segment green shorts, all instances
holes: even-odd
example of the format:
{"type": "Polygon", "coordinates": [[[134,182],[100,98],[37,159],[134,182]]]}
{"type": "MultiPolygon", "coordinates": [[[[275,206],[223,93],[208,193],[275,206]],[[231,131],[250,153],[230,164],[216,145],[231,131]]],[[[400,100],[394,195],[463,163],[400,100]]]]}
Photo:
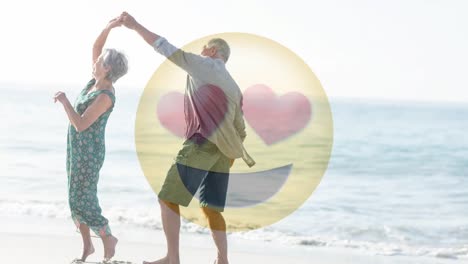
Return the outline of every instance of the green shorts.
{"type": "Polygon", "coordinates": [[[220,212],[224,211],[226,200],[229,177],[230,159],[220,152],[216,145],[199,134],[195,134],[185,141],[182,148],[178,153],[176,158],[169,170],[158,197],[163,200],[187,207],[194,196],[199,199],[201,207],[207,207],[220,212]]]}

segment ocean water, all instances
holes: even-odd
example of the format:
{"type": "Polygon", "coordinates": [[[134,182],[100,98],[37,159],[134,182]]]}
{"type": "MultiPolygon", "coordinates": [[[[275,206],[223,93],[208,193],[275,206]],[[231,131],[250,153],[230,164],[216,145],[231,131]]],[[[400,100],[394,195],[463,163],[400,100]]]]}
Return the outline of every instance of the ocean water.
{"type": "MultiPolygon", "coordinates": [[[[230,234],[230,236],[253,240],[278,242],[299,247],[344,247],[380,255],[428,256],[442,258],[468,259],[468,133],[468,104],[356,100],[352,99],[330,99],[334,123],[334,142],[329,166],[318,188],[299,210],[276,224],[257,230],[230,234]]],[[[67,119],[61,106],[52,102],[52,94],[40,89],[19,90],[1,86],[0,107],[3,118],[0,142],[0,216],[15,216],[53,218],[70,221],[67,200],[65,161],[67,119]]],[[[131,227],[161,229],[161,223],[156,199],[141,170],[135,150],[134,127],[139,95],[128,91],[121,93],[117,90],[117,104],[108,124],[106,138],[107,152],[99,186],[100,202],[106,216],[111,222],[131,227]]],[[[206,229],[184,221],[183,232],[196,233],[207,233],[206,229]]],[[[69,98],[73,100],[82,87],[69,88],[69,98]]]]}

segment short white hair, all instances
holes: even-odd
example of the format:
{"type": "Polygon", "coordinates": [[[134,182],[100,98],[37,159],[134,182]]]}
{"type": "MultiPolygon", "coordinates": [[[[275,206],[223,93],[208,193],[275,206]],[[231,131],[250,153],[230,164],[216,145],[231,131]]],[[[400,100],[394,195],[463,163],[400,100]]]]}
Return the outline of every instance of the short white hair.
{"type": "Polygon", "coordinates": [[[222,56],[225,62],[227,62],[229,58],[230,54],[230,48],[228,44],[224,39],[218,38],[212,38],[208,43],[208,47],[215,47],[217,51],[218,55],[222,56]]]}
{"type": "Polygon", "coordinates": [[[126,57],[123,53],[118,51],[115,49],[105,49],[104,53],[103,54],[103,66],[108,67],[110,67],[110,71],[107,74],[106,78],[113,82],[114,83],[121,77],[125,75],[128,71],[128,61],[126,57]]]}

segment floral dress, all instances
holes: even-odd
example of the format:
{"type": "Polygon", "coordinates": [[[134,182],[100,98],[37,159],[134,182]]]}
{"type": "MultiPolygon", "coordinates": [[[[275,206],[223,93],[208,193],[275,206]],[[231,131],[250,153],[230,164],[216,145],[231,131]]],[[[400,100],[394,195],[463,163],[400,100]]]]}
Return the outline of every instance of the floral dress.
{"type": "Polygon", "coordinates": [[[68,180],[68,195],[72,218],[78,228],[81,223],[86,224],[95,233],[101,237],[111,235],[111,231],[106,218],[102,216],[97,195],[97,186],[99,178],[99,172],[103,164],[105,157],[105,130],[108,119],[113,109],[115,102],[115,97],[113,93],[106,90],[94,91],[88,94],[88,90],[96,83],[95,79],[92,79],[80,93],[75,103],[74,109],[81,116],[85,111],[99,95],[105,93],[112,99],[112,106],[104,113],[88,128],[81,132],[77,132],[75,128],[70,124],[68,131],[67,146],[67,157],[66,164],[68,180]]]}

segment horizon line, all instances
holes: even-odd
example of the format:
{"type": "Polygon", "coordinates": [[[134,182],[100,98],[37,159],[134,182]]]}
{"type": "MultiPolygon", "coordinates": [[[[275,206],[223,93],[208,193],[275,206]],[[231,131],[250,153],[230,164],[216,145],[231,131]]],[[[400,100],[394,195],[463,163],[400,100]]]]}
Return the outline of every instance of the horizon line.
{"type": "MultiPolygon", "coordinates": [[[[385,103],[399,102],[416,103],[450,103],[461,104],[468,103],[468,98],[457,99],[453,98],[419,98],[409,97],[405,98],[393,96],[386,97],[371,95],[368,96],[364,95],[357,96],[341,95],[327,95],[327,97],[331,102],[331,100],[338,101],[342,100],[351,101],[349,100],[358,101],[364,101],[369,102],[371,101],[385,103]]],[[[84,83],[64,82],[51,83],[49,84],[41,82],[37,83],[29,83],[25,82],[15,83],[12,81],[0,81],[0,92],[6,86],[15,86],[15,88],[19,88],[24,91],[34,91],[39,92],[44,90],[37,90],[30,88],[26,88],[29,86],[44,88],[44,86],[55,87],[66,85],[71,85],[79,87],[84,87],[84,83]]],[[[125,94],[140,93],[142,92],[129,89],[124,89],[125,94]]],[[[130,86],[129,84],[124,84],[120,87],[124,87],[126,88],[130,86]]],[[[12,88],[7,88],[9,90],[15,90],[12,88]]]]}

